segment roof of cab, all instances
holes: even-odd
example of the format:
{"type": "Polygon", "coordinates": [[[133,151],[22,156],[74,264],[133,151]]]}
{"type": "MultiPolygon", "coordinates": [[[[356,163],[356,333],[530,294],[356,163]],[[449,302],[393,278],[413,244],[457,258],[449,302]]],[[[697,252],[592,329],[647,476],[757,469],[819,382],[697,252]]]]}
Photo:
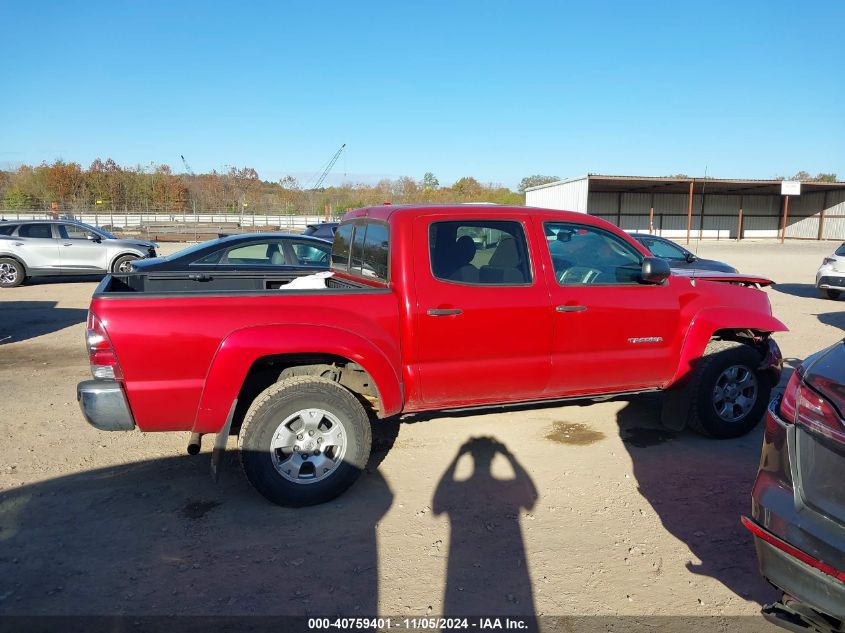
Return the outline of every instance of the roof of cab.
{"type": "Polygon", "coordinates": [[[582,222],[588,217],[587,223],[595,224],[596,218],[588,214],[570,211],[511,205],[477,204],[419,204],[397,205],[387,204],[350,210],[343,216],[342,221],[365,217],[386,221],[394,215],[417,214],[424,212],[453,212],[464,217],[472,217],[489,215],[493,212],[512,211],[521,213],[530,212],[546,215],[557,215],[563,219],[578,220],[582,222]]]}

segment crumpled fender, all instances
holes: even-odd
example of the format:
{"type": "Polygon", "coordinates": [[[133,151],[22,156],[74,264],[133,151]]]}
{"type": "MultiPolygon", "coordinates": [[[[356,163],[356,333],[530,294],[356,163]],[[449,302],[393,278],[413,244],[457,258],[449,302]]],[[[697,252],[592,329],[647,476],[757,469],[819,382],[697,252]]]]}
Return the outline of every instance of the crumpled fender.
{"type": "Polygon", "coordinates": [[[218,433],[223,426],[232,403],[237,397],[251,366],[259,357],[282,354],[323,353],[344,357],[362,366],[374,380],[380,402],[379,417],[387,417],[401,411],[403,403],[402,386],[396,370],[398,358],[392,362],[383,351],[371,342],[349,331],[325,325],[295,324],[281,324],[250,327],[232,332],[220,344],[208,370],[193,427],[195,433],[218,433]]]}
{"type": "Polygon", "coordinates": [[[683,382],[690,374],[694,360],[701,357],[707,345],[715,332],[719,330],[730,329],[748,329],[768,333],[788,331],[787,326],[770,314],[763,313],[759,311],[726,307],[705,308],[696,314],[691,323],[683,342],[678,369],[672,379],[667,383],[667,387],[683,382]]]}

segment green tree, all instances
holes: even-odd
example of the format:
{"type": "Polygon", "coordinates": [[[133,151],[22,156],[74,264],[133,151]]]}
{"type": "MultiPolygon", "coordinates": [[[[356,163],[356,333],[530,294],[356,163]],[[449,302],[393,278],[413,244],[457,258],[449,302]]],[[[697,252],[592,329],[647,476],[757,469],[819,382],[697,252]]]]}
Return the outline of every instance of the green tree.
{"type": "Polygon", "coordinates": [[[538,186],[555,182],[561,180],[557,176],[533,175],[522,178],[517,189],[520,193],[524,193],[527,188],[538,186]]]}
{"type": "Polygon", "coordinates": [[[421,185],[424,190],[432,191],[438,189],[440,185],[439,181],[436,177],[432,172],[426,172],[423,177],[421,185]]]}

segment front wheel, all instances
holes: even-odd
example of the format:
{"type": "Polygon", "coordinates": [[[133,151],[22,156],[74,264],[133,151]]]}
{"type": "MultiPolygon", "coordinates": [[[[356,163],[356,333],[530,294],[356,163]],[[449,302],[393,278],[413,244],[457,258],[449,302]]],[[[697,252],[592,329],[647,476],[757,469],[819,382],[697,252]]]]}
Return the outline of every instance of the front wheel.
{"type": "Polygon", "coordinates": [[[694,373],[691,388],[692,401],[689,426],[704,435],[719,439],[735,438],[747,434],[759,423],[770,397],[772,386],[759,369],[762,358],[760,354],[750,346],[734,341],[712,341],[707,347],[694,373]]]}
{"type": "Polygon", "coordinates": [[[260,394],[251,405],[244,419],[239,439],[241,463],[247,479],[267,499],[281,506],[304,506],[322,503],[337,497],[353,484],[367,464],[372,444],[370,423],[365,409],[352,393],[337,383],[321,377],[301,376],[286,379],[271,386],[260,394]]]}
{"type": "Polygon", "coordinates": [[[112,273],[127,274],[131,272],[131,262],[139,258],[133,255],[125,255],[116,259],[112,267],[112,273]]]}
{"type": "Polygon", "coordinates": [[[18,286],[23,283],[25,279],[25,275],[23,267],[20,263],[13,259],[9,258],[0,258],[0,287],[5,288],[9,288],[18,286]]]}
{"type": "Polygon", "coordinates": [[[827,289],[822,291],[823,295],[826,295],[827,298],[831,300],[837,300],[842,292],[838,290],[827,289]]]}

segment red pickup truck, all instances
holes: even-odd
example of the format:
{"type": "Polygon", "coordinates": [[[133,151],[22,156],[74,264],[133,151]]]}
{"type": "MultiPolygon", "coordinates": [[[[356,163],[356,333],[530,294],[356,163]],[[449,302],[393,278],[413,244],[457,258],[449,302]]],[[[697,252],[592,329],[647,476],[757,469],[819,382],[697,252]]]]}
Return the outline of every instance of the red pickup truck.
{"type": "Polygon", "coordinates": [[[337,230],[325,289],[284,289],[298,273],[276,271],[209,274],[197,271],[113,275],[105,278],[94,294],[89,314],[87,342],[94,379],[78,384],[77,396],[86,419],[103,430],[191,431],[194,438],[216,432],[218,450],[230,434],[238,434],[242,465],[249,481],[267,498],[282,505],[308,505],[332,499],[352,484],[367,461],[371,445],[371,422],[405,413],[665,390],[663,422],[673,429],[689,426],[715,438],[738,437],[757,425],[780,373],[781,355],[770,335],[787,328],[772,316],[768,297],[755,286],[770,284],[768,279],[741,275],[679,276],[619,229],[591,215],[521,207],[481,206],[385,206],[350,211],[337,230]]]}

